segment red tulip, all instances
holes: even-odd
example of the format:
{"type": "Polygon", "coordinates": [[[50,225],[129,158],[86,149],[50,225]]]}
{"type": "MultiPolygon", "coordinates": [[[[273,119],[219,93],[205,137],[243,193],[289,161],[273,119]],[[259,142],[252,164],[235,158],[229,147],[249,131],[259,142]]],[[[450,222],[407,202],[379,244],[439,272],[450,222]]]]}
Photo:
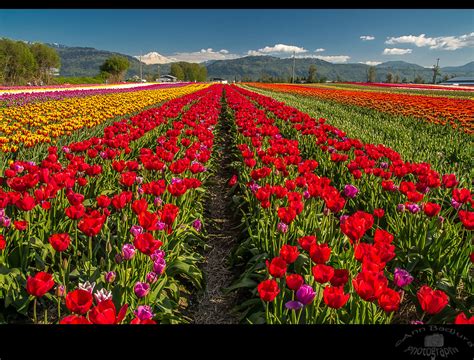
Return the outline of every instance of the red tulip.
{"type": "Polygon", "coordinates": [[[382,272],[362,271],[352,280],[354,288],[361,298],[367,301],[373,301],[384,291],[388,284],[388,280],[386,279],[382,272]]]}
{"type": "Polygon", "coordinates": [[[323,244],[312,244],[309,251],[311,260],[318,264],[323,264],[327,262],[329,260],[331,252],[331,248],[325,243],[323,244]]]}
{"type": "Polygon", "coordinates": [[[55,283],[53,279],[52,280],[52,275],[44,272],[38,272],[34,277],[28,276],[26,286],[27,293],[36,297],[41,297],[49,291],[53,287],[55,283]]]}
{"type": "Polygon", "coordinates": [[[289,289],[293,290],[295,291],[299,289],[304,282],[304,280],[302,276],[298,274],[288,274],[286,277],[286,283],[289,289]]]}
{"type": "Polygon", "coordinates": [[[276,278],[280,278],[284,276],[287,270],[287,263],[280,257],[275,257],[269,263],[267,259],[266,264],[271,275],[276,278]]]}
{"type": "Polygon", "coordinates": [[[84,216],[85,212],[85,208],[83,204],[78,204],[78,205],[67,207],[65,210],[65,214],[71,219],[75,220],[79,219],[84,216]]]}
{"type": "Polygon", "coordinates": [[[80,314],[84,314],[88,312],[92,305],[93,299],[92,294],[88,291],[81,289],[77,289],[68,293],[66,296],[66,305],[69,310],[74,313],[80,314]]]}
{"type": "Polygon", "coordinates": [[[280,256],[287,264],[291,264],[295,262],[299,255],[298,251],[297,246],[293,246],[285,244],[286,245],[283,245],[280,251],[280,256]]]}
{"type": "Polygon", "coordinates": [[[318,264],[318,265],[312,267],[312,272],[314,277],[316,281],[322,284],[330,281],[334,275],[334,268],[330,266],[322,264],[318,264]]]}
{"type": "Polygon", "coordinates": [[[351,242],[358,242],[369,229],[373,226],[374,220],[372,214],[369,214],[362,211],[357,211],[357,212],[349,216],[345,221],[340,224],[341,231],[348,236],[351,242]]]}
{"type": "Polygon", "coordinates": [[[233,175],[229,181],[228,182],[228,186],[231,187],[235,185],[237,183],[238,179],[236,175],[233,175]]]}
{"type": "Polygon", "coordinates": [[[469,319],[466,314],[462,312],[455,317],[454,324],[474,324],[474,316],[470,316],[469,319]]]}
{"type": "Polygon", "coordinates": [[[449,302],[448,297],[443,291],[439,290],[432,290],[428,285],[423,285],[417,293],[417,297],[423,311],[431,315],[436,314],[443,310],[449,302]]]}
{"type": "Polygon", "coordinates": [[[272,279],[268,279],[261,282],[258,286],[258,292],[261,299],[268,302],[273,301],[278,294],[279,294],[280,290],[276,281],[272,279]]]}
{"type": "Polygon", "coordinates": [[[78,228],[87,236],[96,236],[100,232],[102,227],[106,220],[106,216],[102,214],[99,211],[95,210],[88,215],[86,215],[78,222],[78,228]]]}
{"type": "Polygon", "coordinates": [[[399,292],[389,288],[387,288],[379,295],[378,300],[378,302],[381,308],[386,312],[393,312],[398,310],[400,303],[401,298],[399,292]]]}
{"type": "Polygon", "coordinates": [[[102,301],[89,312],[89,317],[90,321],[94,324],[119,324],[124,318],[126,314],[128,308],[127,304],[123,305],[118,314],[116,314],[116,308],[114,304],[111,300],[102,301]]]}
{"type": "Polygon", "coordinates": [[[316,244],[317,239],[316,236],[305,236],[298,239],[298,242],[303,249],[309,252],[311,247],[311,245],[316,244]]]}
{"type": "Polygon", "coordinates": [[[53,235],[49,237],[49,242],[54,249],[59,252],[65,251],[68,247],[70,243],[71,240],[69,234],[65,233],[60,233],[62,234],[53,234],[53,235]]]}
{"type": "Polygon", "coordinates": [[[137,175],[135,172],[124,172],[126,173],[122,173],[121,176],[120,183],[125,186],[127,187],[131,187],[135,182],[137,175]]]}
{"type": "Polygon", "coordinates": [[[336,269],[335,268],[333,277],[330,280],[331,285],[337,287],[341,286],[342,287],[348,282],[349,274],[348,270],[344,269],[336,269]]]}
{"type": "Polygon", "coordinates": [[[149,233],[144,233],[137,235],[134,240],[134,245],[138,250],[147,255],[150,255],[154,253],[162,244],[162,242],[158,240],[155,240],[151,234],[149,233]]]}
{"type": "Polygon", "coordinates": [[[22,231],[26,230],[28,226],[28,222],[25,220],[14,220],[13,223],[16,230],[22,231]]]}
{"type": "Polygon", "coordinates": [[[0,251],[5,249],[6,247],[6,243],[5,238],[4,236],[0,234],[0,251]]]}
{"type": "Polygon", "coordinates": [[[459,218],[467,230],[474,230],[474,212],[470,212],[465,210],[460,210],[458,214],[459,218]]]}
{"type": "Polygon", "coordinates": [[[429,217],[432,217],[436,215],[440,212],[441,208],[441,206],[435,203],[428,202],[424,204],[423,209],[424,213],[429,217]]]}
{"type": "Polygon", "coordinates": [[[92,324],[85,316],[75,315],[69,315],[60,320],[59,324],[92,324]]]}
{"type": "Polygon", "coordinates": [[[149,319],[141,320],[137,317],[130,322],[130,324],[137,324],[148,325],[157,324],[157,322],[152,319],[149,319]]]}
{"type": "Polygon", "coordinates": [[[111,205],[111,200],[108,196],[104,195],[101,195],[96,198],[96,199],[98,206],[102,208],[106,208],[111,205]]]}
{"type": "Polygon", "coordinates": [[[338,309],[344,306],[347,302],[350,296],[350,294],[344,294],[344,291],[342,287],[325,286],[323,293],[323,299],[326,305],[332,308],[337,309],[338,309]]]}

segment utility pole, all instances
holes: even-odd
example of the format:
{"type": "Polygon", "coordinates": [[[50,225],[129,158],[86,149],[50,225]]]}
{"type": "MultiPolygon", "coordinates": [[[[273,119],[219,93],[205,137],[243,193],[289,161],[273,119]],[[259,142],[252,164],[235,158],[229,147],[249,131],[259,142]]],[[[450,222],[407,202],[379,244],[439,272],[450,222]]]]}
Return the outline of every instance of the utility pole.
{"type": "Polygon", "coordinates": [[[433,73],[434,71],[433,78],[433,84],[436,84],[436,78],[439,72],[439,60],[441,59],[437,58],[437,64],[433,66],[433,73]]]}
{"type": "Polygon", "coordinates": [[[295,75],[295,50],[293,53],[293,62],[292,77],[292,83],[294,83],[295,77],[294,79],[295,75]]]}

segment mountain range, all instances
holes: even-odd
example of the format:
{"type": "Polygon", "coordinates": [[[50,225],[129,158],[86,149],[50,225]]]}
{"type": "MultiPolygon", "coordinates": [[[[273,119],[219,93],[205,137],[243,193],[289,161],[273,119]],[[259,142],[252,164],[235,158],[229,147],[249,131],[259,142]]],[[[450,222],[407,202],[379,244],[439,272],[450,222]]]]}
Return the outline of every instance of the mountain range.
{"type": "MultiPolygon", "coordinates": [[[[277,78],[287,80],[291,77],[294,60],[296,77],[307,77],[309,65],[314,64],[317,69],[317,76],[328,80],[349,81],[366,81],[369,65],[358,63],[334,64],[317,58],[280,58],[272,56],[247,56],[235,59],[207,61],[203,63],[207,68],[209,78],[219,77],[229,80],[254,80],[268,78],[277,78]]],[[[120,55],[126,57],[131,63],[126,75],[127,78],[140,74],[140,62],[137,57],[88,47],[73,47],[57,44],[47,44],[56,49],[61,59],[60,76],[94,76],[98,74],[100,65],[111,55],[120,55]]],[[[400,82],[404,78],[408,81],[413,81],[414,77],[420,75],[427,83],[432,80],[433,73],[432,69],[402,61],[387,61],[376,66],[376,81],[384,81],[388,72],[399,76],[400,82]]],[[[156,52],[142,55],[142,73],[144,77],[149,75],[155,77],[169,73],[173,58],[163,56],[156,52]]],[[[441,67],[441,76],[474,76],[474,60],[462,66],[441,67]]]]}

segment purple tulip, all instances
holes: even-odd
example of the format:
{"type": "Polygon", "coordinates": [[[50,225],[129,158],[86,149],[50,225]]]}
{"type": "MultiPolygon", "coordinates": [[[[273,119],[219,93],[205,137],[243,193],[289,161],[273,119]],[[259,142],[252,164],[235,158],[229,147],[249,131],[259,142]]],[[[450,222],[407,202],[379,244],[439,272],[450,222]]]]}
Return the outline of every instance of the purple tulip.
{"type": "Polygon", "coordinates": [[[306,305],[312,302],[316,294],[312,287],[306,284],[304,284],[297,290],[296,295],[299,301],[305,305],[306,305]]]}
{"type": "Polygon", "coordinates": [[[153,272],[149,272],[148,274],[147,272],[146,279],[147,283],[151,284],[155,283],[158,279],[158,275],[157,274],[153,272]]]}
{"type": "Polygon", "coordinates": [[[388,164],[387,162],[382,162],[381,161],[380,166],[382,169],[387,169],[389,165],[388,164]]]}
{"type": "Polygon", "coordinates": [[[424,324],[424,322],[419,320],[413,320],[409,323],[415,325],[419,325],[424,324]]]}
{"type": "Polygon", "coordinates": [[[157,229],[158,230],[160,231],[163,230],[166,226],[167,225],[163,222],[159,221],[156,223],[157,229]]]}
{"type": "Polygon", "coordinates": [[[288,230],[288,225],[282,222],[279,222],[277,226],[277,230],[281,232],[282,233],[286,233],[288,230]]]}
{"type": "Polygon", "coordinates": [[[354,198],[357,194],[359,192],[358,188],[353,185],[349,184],[344,186],[344,195],[349,198],[354,198]]]}
{"type": "Polygon", "coordinates": [[[138,309],[134,311],[134,313],[141,321],[152,319],[154,316],[150,306],[146,305],[141,305],[136,308],[138,309]]]}
{"type": "Polygon", "coordinates": [[[310,194],[308,190],[305,190],[303,193],[303,197],[306,199],[309,199],[310,198],[310,194]]]}
{"type": "Polygon", "coordinates": [[[419,205],[417,204],[409,204],[406,206],[409,211],[413,214],[418,213],[421,209],[419,205]]]}
{"type": "Polygon", "coordinates": [[[148,293],[150,289],[150,285],[146,284],[148,283],[137,282],[134,287],[134,291],[137,297],[141,298],[145,297],[148,293]]]}
{"type": "Polygon", "coordinates": [[[304,307],[304,304],[298,301],[288,301],[285,305],[286,308],[290,310],[298,310],[304,307]]]}
{"type": "Polygon", "coordinates": [[[160,258],[155,261],[154,262],[153,267],[153,271],[157,274],[161,275],[163,272],[166,266],[166,262],[164,258],[160,258]]]}
{"type": "Polygon", "coordinates": [[[200,231],[202,227],[202,222],[198,219],[196,219],[192,224],[192,225],[197,232],[201,232],[200,231]]]}
{"type": "Polygon", "coordinates": [[[457,202],[453,197],[451,200],[451,205],[452,205],[454,209],[458,210],[462,205],[462,203],[457,202]]]}
{"type": "Polygon", "coordinates": [[[158,207],[162,205],[163,201],[162,201],[161,197],[157,196],[159,197],[155,197],[154,201],[154,205],[158,207]]]}
{"type": "Polygon", "coordinates": [[[143,233],[143,227],[137,225],[133,225],[130,230],[130,232],[135,238],[138,235],[143,233]]]}
{"type": "Polygon", "coordinates": [[[404,212],[405,210],[405,205],[403,204],[398,204],[396,210],[399,212],[404,212]]]}
{"type": "Polygon", "coordinates": [[[114,282],[114,281],[116,277],[116,273],[114,271],[110,271],[105,274],[105,278],[106,282],[110,283],[114,282]]]}
{"type": "Polygon", "coordinates": [[[249,186],[250,189],[254,194],[260,187],[256,182],[252,182],[249,186]]]}
{"type": "Polygon", "coordinates": [[[155,261],[160,258],[164,258],[165,256],[165,252],[163,250],[159,249],[156,249],[154,253],[150,255],[151,260],[154,261],[155,261]]]}
{"type": "Polygon", "coordinates": [[[124,260],[128,260],[132,259],[134,255],[136,250],[134,246],[134,245],[127,243],[123,245],[122,250],[122,256],[124,260]]]}
{"type": "Polygon", "coordinates": [[[396,267],[394,274],[394,281],[395,285],[401,288],[408,285],[414,280],[413,276],[411,276],[409,272],[403,269],[397,268],[396,267]]]}
{"type": "Polygon", "coordinates": [[[340,223],[342,224],[346,221],[349,216],[350,215],[341,215],[340,218],[340,223]]]}

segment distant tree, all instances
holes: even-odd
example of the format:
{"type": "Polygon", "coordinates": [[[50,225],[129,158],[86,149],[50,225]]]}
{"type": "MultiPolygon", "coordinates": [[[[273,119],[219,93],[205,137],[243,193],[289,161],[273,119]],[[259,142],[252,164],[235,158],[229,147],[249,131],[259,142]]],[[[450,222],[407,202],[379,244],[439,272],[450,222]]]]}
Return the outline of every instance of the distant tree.
{"type": "Polygon", "coordinates": [[[184,80],[185,76],[183,69],[180,65],[179,63],[173,63],[172,65],[171,63],[170,73],[171,75],[176,77],[179,80],[184,80]]]}
{"type": "Polygon", "coordinates": [[[323,76],[319,78],[319,82],[321,83],[325,83],[327,80],[328,79],[324,76],[323,76]]]}
{"type": "MultiPolygon", "coordinates": [[[[438,75],[441,75],[441,73],[439,65],[437,64],[438,65],[433,65],[433,69],[432,67],[433,73],[433,84],[436,84],[436,79],[438,75]]],[[[438,60],[439,62],[439,59],[438,60]]]]}
{"type": "Polygon", "coordinates": [[[30,50],[34,57],[37,65],[36,72],[36,77],[40,80],[47,84],[49,84],[51,80],[51,73],[53,68],[59,68],[61,63],[60,58],[56,50],[44,44],[39,43],[35,43],[30,46],[30,50]]]}
{"type": "Polygon", "coordinates": [[[342,82],[342,79],[340,75],[338,73],[336,76],[336,81],[338,82],[342,82]]]}
{"type": "Polygon", "coordinates": [[[367,71],[367,82],[375,82],[376,80],[376,70],[375,66],[370,66],[367,71]]]}
{"type": "Polygon", "coordinates": [[[315,64],[311,64],[309,67],[308,74],[307,82],[309,83],[313,83],[316,82],[317,70],[316,66],[315,64]]]}
{"type": "Polygon", "coordinates": [[[408,81],[406,77],[403,77],[402,79],[402,83],[407,83],[408,81]]]}
{"type": "Polygon", "coordinates": [[[394,75],[390,72],[389,71],[386,75],[386,83],[392,83],[394,78],[394,75]]]}
{"type": "Polygon", "coordinates": [[[445,82],[449,80],[449,78],[448,74],[445,74],[442,79],[442,82],[445,82]]]}
{"type": "Polygon", "coordinates": [[[396,83],[400,83],[400,78],[399,74],[396,74],[394,77],[393,82],[396,83]]]}
{"type": "Polygon", "coordinates": [[[424,84],[425,82],[425,81],[421,75],[417,74],[414,80],[414,83],[419,84],[424,84]]]}
{"type": "Polygon", "coordinates": [[[2,82],[8,85],[24,85],[33,79],[37,68],[36,61],[27,44],[21,41],[15,41],[4,38],[0,40],[0,69],[2,82]]]}
{"type": "Polygon", "coordinates": [[[114,55],[105,60],[105,61],[100,68],[101,72],[107,74],[110,81],[115,82],[121,81],[130,65],[130,63],[128,59],[124,57],[116,55],[114,55]]]}
{"type": "Polygon", "coordinates": [[[200,67],[198,72],[197,81],[204,82],[207,80],[207,68],[204,66],[200,66],[200,67]]]}

